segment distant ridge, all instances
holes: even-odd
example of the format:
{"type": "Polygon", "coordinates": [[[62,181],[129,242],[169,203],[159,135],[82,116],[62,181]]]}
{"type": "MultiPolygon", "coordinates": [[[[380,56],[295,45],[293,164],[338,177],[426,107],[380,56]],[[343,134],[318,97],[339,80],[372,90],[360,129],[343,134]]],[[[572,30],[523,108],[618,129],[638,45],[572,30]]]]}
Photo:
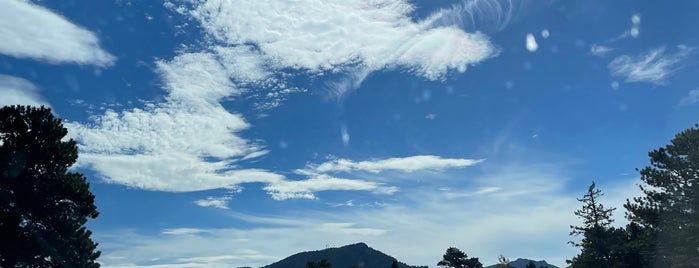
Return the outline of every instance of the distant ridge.
{"type": "MultiPolygon", "coordinates": [[[[509,265],[512,268],[525,268],[528,263],[529,263],[530,259],[527,259],[519,258],[514,261],[510,262],[509,265]]],[[[535,262],[536,268],[542,268],[540,267],[547,268],[559,268],[559,267],[549,264],[544,260],[540,261],[537,261],[531,260],[535,262]]],[[[491,265],[484,268],[498,268],[497,264],[493,265],[491,265]]]]}
{"type": "MultiPolygon", "coordinates": [[[[263,267],[264,268],[305,268],[308,261],[318,261],[322,259],[326,259],[331,263],[333,268],[348,268],[352,267],[375,268],[390,268],[395,258],[372,248],[364,243],[357,243],[336,248],[329,248],[321,250],[298,253],[274,263],[263,267]]],[[[399,268],[428,268],[425,266],[412,266],[399,262],[399,268]]]]}

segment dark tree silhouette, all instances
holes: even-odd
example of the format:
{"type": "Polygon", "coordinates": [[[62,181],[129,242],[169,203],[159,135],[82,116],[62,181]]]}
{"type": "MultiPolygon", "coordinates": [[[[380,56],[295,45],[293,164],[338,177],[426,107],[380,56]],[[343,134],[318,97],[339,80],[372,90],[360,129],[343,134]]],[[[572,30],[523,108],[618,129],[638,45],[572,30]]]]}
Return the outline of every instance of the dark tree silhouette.
{"type": "Polygon", "coordinates": [[[535,263],[533,262],[535,261],[530,260],[529,261],[526,266],[525,268],[537,268],[535,263]]]}
{"type": "Polygon", "coordinates": [[[647,252],[652,251],[651,258],[656,267],[696,267],[699,263],[699,124],[693,127],[678,133],[667,146],[649,152],[650,165],[640,170],[641,182],[640,187],[644,195],[627,201],[624,207],[627,209],[627,218],[638,225],[637,231],[647,232],[638,246],[647,252]]]}
{"type": "Polygon", "coordinates": [[[306,266],[306,268],[332,268],[332,267],[331,263],[327,260],[325,259],[323,259],[318,262],[313,261],[309,261],[306,266]]]}
{"type": "Polygon", "coordinates": [[[397,260],[393,260],[391,267],[392,268],[399,268],[399,265],[397,260]]]}
{"type": "Polygon", "coordinates": [[[455,268],[483,268],[482,264],[479,262],[478,258],[470,258],[462,251],[455,247],[451,247],[446,250],[446,252],[443,256],[443,260],[439,261],[437,265],[446,267],[455,268]]]}
{"type": "Polygon", "coordinates": [[[25,106],[7,106],[0,109],[0,267],[100,267],[96,260],[101,253],[96,250],[97,244],[90,239],[91,232],[84,227],[87,220],[98,216],[94,202],[94,196],[89,190],[89,185],[82,174],[68,171],[69,167],[74,164],[78,156],[76,143],[72,140],[63,140],[67,133],[60,120],[53,116],[50,109],[25,106]]]}
{"type": "Polygon", "coordinates": [[[582,226],[571,226],[570,236],[584,235],[582,240],[579,244],[573,241],[568,242],[576,247],[581,247],[581,253],[567,262],[572,264],[573,267],[609,267],[612,260],[612,245],[610,237],[611,224],[613,221],[612,216],[615,208],[606,208],[599,202],[599,198],[604,195],[601,190],[595,188],[596,184],[592,182],[588,189],[587,193],[581,198],[576,199],[584,205],[573,213],[583,220],[582,226]]]}

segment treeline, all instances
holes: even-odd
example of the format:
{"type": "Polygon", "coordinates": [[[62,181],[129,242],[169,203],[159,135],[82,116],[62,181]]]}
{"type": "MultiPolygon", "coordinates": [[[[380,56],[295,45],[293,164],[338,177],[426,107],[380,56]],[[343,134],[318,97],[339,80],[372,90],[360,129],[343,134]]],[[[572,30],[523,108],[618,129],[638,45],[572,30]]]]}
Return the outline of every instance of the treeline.
{"type": "Polygon", "coordinates": [[[638,171],[640,175],[642,196],[628,199],[624,205],[625,215],[629,222],[625,227],[614,227],[612,217],[616,208],[607,208],[598,200],[603,194],[593,181],[584,197],[577,199],[582,203],[582,207],[573,213],[582,219],[581,226],[571,226],[571,236],[583,236],[580,242],[569,242],[574,246],[579,247],[582,252],[567,262],[575,268],[593,267],[597,268],[614,267],[632,267],[636,268],[653,267],[699,267],[699,124],[694,127],[678,133],[667,146],[649,152],[650,165],[638,171]]]}

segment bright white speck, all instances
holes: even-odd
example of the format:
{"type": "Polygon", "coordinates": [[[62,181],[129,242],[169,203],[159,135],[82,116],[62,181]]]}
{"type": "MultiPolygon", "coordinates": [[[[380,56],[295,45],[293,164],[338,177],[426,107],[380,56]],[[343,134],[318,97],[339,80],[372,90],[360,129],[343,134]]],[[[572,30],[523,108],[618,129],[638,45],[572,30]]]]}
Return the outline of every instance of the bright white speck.
{"type": "Polygon", "coordinates": [[[548,38],[550,35],[550,34],[549,30],[545,29],[543,31],[542,29],[541,35],[544,39],[548,38]]]}
{"type": "Polygon", "coordinates": [[[634,27],[630,30],[630,34],[633,38],[637,38],[639,36],[640,32],[638,27],[634,27]]]}
{"type": "Polygon", "coordinates": [[[534,52],[538,49],[538,45],[535,38],[533,34],[529,33],[526,37],[526,47],[530,52],[534,52]]]}
{"type": "Polygon", "coordinates": [[[641,20],[640,14],[636,14],[632,15],[632,16],[631,20],[634,25],[636,25],[640,24],[641,20]]]}

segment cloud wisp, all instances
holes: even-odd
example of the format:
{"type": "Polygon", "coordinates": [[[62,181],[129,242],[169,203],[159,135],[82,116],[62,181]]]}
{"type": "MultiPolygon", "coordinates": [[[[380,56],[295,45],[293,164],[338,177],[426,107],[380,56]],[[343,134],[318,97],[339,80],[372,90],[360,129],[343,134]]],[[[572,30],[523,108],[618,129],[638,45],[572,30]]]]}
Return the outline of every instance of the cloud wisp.
{"type": "Polygon", "coordinates": [[[315,174],[360,171],[373,173],[377,173],[387,171],[412,172],[422,170],[439,170],[451,168],[462,168],[474,165],[484,161],[483,159],[443,158],[439,156],[429,155],[418,155],[414,156],[357,162],[347,159],[336,159],[319,164],[310,164],[304,169],[295,170],[300,174],[315,174]]]}
{"type": "MultiPolygon", "coordinates": [[[[330,93],[338,96],[355,87],[371,72],[384,69],[403,69],[428,79],[440,79],[450,70],[465,71],[468,65],[475,64],[493,56],[496,52],[485,36],[478,33],[468,33],[453,25],[441,25],[435,23],[436,17],[431,17],[423,21],[413,22],[409,15],[415,8],[405,0],[388,0],[377,3],[354,0],[348,1],[329,1],[309,0],[281,3],[270,1],[229,1],[211,0],[194,5],[190,13],[220,46],[234,47],[253,43],[262,60],[271,71],[290,68],[310,74],[330,74],[347,73],[351,81],[332,82],[327,84],[330,93]]],[[[439,17],[444,15],[434,14],[439,17]]]]}
{"type": "MultiPolygon", "coordinates": [[[[287,94],[299,91],[288,82],[295,76],[319,76],[357,70],[362,74],[352,86],[358,86],[366,75],[376,70],[399,68],[429,79],[439,79],[452,70],[464,72],[466,67],[491,57],[495,52],[484,34],[468,33],[457,27],[435,24],[433,19],[415,22],[410,16],[414,6],[404,0],[385,0],[380,2],[303,0],[293,2],[208,0],[164,4],[178,14],[191,17],[200,23],[208,42],[201,52],[191,51],[181,52],[172,59],[156,61],[156,71],[160,74],[166,95],[163,101],[128,110],[109,110],[92,118],[90,123],[72,122],[65,124],[79,144],[81,152],[78,166],[94,170],[108,182],[149,190],[181,192],[226,188],[231,189],[242,183],[259,182],[266,184],[273,197],[288,196],[310,197],[314,191],[361,188],[371,192],[392,193],[385,186],[366,181],[313,176],[307,179],[326,182],[327,187],[309,188],[306,182],[290,181],[276,171],[244,168],[245,162],[271,152],[251,139],[242,137],[241,132],[251,127],[242,115],[226,110],[220,103],[233,97],[263,96],[264,101],[256,106],[266,110],[278,106],[287,94]]],[[[411,171],[396,159],[390,159],[372,167],[368,162],[357,163],[356,169],[372,172],[388,169],[411,171]]],[[[418,160],[445,162],[453,161],[419,155],[412,163],[420,167],[418,160]]],[[[453,159],[457,162],[433,167],[438,169],[473,164],[453,159]]],[[[342,139],[349,146],[349,133],[342,139]]]]}
{"type": "Polygon", "coordinates": [[[678,104],[678,106],[686,106],[695,104],[699,102],[699,89],[693,89],[695,90],[690,90],[687,95],[681,99],[680,100],[678,104]]]}
{"type": "Polygon", "coordinates": [[[47,101],[42,98],[38,93],[38,91],[35,85],[29,81],[18,77],[0,74],[0,96],[3,96],[0,100],[0,107],[10,105],[27,105],[40,106],[42,105],[50,107],[47,101]]]}
{"type": "Polygon", "coordinates": [[[107,67],[113,65],[116,58],[100,47],[99,40],[95,34],[70,22],[65,18],[45,8],[27,1],[15,0],[0,1],[0,30],[3,40],[0,44],[0,53],[19,58],[28,58],[55,63],[75,63],[107,67]]]}
{"type": "MultiPolygon", "coordinates": [[[[480,258],[486,263],[495,263],[499,254],[544,259],[554,264],[563,264],[566,256],[575,255],[575,249],[566,245],[569,238],[569,225],[579,224],[572,212],[581,205],[574,197],[585,193],[583,188],[573,194],[565,189],[567,175],[559,167],[549,164],[494,166],[489,171],[464,185],[448,189],[418,188],[406,189],[399,197],[401,202],[390,202],[382,206],[335,209],[325,212],[310,209],[278,214],[273,217],[242,214],[231,211],[232,218],[256,224],[254,228],[229,227],[225,228],[177,228],[164,230],[161,234],[152,235],[128,233],[98,240],[104,248],[105,267],[124,267],[118,256],[129,256],[130,265],[138,267],[160,267],[149,265],[149,259],[159,258],[161,265],[182,266],[190,264],[185,259],[199,258],[198,267],[216,267],[263,266],[300,251],[319,249],[328,244],[336,245],[363,242],[410,264],[423,265],[433,264],[447,246],[457,246],[480,258]],[[229,256],[226,258],[216,258],[212,256],[229,256]],[[416,249],[415,244],[423,245],[416,249]]],[[[638,190],[632,180],[624,179],[613,185],[598,185],[607,193],[602,201],[607,205],[619,207],[638,190]]],[[[623,217],[623,213],[618,212],[616,218],[623,217]]]]}
{"type": "Polygon", "coordinates": [[[264,188],[271,196],[274,200],[299,199],[316,199],[315,192],[336,190],[337,191],[368,191],[377,194],[391,195],[398,191],[398,187],[386,186],[382,183],[368,181],[356,179],[339,178],[323,174],[314,176],[304,180],[300,180],[296,181],[288,180],[276,182],[269,185],[264,188]]]}
{"type": "Polygon", "coordinates": [[[675,53],[668,52],[665,47],[660,47],[643,54],[633,56],[627,55],[622,55],[617,57],[609,63],[608,68],[613,76],[624,78],[626,82],[646,82],[656,84],[664,84],[667,78],[671,76],[674,72],[681,68],[681,63],[690,53],[692,49],[685,46],[678,46],[675,53]]]}

